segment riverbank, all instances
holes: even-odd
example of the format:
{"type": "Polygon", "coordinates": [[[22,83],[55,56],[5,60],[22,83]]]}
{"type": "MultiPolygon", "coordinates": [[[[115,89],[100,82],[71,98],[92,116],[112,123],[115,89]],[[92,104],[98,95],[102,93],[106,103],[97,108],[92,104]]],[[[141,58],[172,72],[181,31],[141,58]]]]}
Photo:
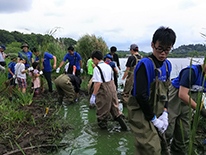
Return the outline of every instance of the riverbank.
{"type": "MultiPolygon", "coordinates": [[[[57,94],[55,90],[52,94],[46,92],[34,98],[31,104],[23,106],[19,103],[18,109],[19,113],[21,111],[26,113],[21,121],[17,120],[13,123],[9,124],[5,122],[1,123],[0,128],[2,132],[0,138],[0,154],[6,155],[39,154],[57,154],[59,150],[63,150],[66,152],[75,151],[83,152],[83,151],[92,149],[99,153],[104,152],[103,146],[108,147],[108,141],[111,141],[112,151],[117,153],[124,152],[127,154],[133,152],[133,136],[131,131],[123,132],[120,131],[118,126],[111,122],[110,127],[108,131],[100,131],[96,122],[95,109],[89,109],[88,104],[88,96],[87,91],[81,90],[80,95],[80,99],[78,102],[71,105],[61,105],[57,104],[57,94]],[[46,117],[45,115],[47,107],[49,108],[46,117]],[[81,148],[76,147],[81,144],[81,148]],[[81,120],[77,118],[82,116],[81,120]],[[115,149],[117,148],[121,149],[118,151],[115,149]],[[65,135],[70,135],[69,138],[65,135]],[[66,113],[68,114],[64,117],[63,117],[66,113]]],[[[195,143],[194,143],[198,153],[203,154],[206,148],[202,141],[206,138],[205,134],[206,130],[205,119],[201,119],[197,133],[195,143]]],[[[127,117],[127,110],[124,106],[124,113],[127,117]]],[[[120,91],[117,98],[121,99],[120,91]]],[[[3,102],[4,98],[1,98],[1,103],[3,102]]],[[[10,107],[9,102],[6,106],[10,107]]]]}
{"type": "MultiPolygon", "coordinates": [[[[59,117],[58,113],[62,106],[56,104],[57,98],[57,94],[55,90],[52,94],[47,93],[43,93],[37,97],[34,97],[30,105],[24,105],[20,104],[14,108],[15,112],[11,109],[8,110],[9,113],[13,112],[13,118],[6,118],[5,119],[6,115],[0,117],[0,128],[1,132],[0,137],[0,154],[8,155],[19,154],[39,154],[39,153],[43,154],[56,149],[64,146],[64,144],[58,145],[58,141],[62,139],[62,136],[65,131],[72,130],[69,124],[67,124],[58,119],[59,117]],[[46,114],[47,109],[48,109],[48,113],[46,114]]],[[[5,99],[1,97],[1,110],[5,103],[8,108],[14,107],[11,104],[17,104],[17,102],[12,102],[4,103],[5,99]]]]}

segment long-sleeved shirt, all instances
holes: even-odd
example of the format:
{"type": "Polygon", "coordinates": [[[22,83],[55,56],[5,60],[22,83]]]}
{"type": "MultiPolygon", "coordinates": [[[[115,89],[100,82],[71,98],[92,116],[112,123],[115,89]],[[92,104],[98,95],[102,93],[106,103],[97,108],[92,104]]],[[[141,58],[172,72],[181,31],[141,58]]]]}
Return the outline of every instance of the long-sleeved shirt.
{"type": "MultiPolygon", "coordinates": [[[[147,95],[147,91],[148,85],[146,69],[143,63],[139,68],[137,72],[136,73],[136,79],[133,79],[137,81],[136,84],[136,92],[135,96],[147,120],[151,120],[154,116],[154,114],[151,107],[150,106],[149,99],[147,95]]],[[[162,66],[164,61],[160,61],[152,54],[152,55],[148,56],[152,58],[157,68],[161,67],[162,66]]],[[[165,108],[167,108],[167,102],[165,105],[165,108]]]]}

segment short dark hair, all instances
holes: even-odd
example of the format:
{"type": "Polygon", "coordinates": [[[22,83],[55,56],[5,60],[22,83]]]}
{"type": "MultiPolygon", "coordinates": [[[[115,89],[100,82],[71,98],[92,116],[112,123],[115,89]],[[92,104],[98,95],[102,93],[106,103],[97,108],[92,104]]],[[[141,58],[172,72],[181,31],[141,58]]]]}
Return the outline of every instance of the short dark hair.
{"type": "Polygon", "coordinates": [[[92,59],[97,58],[95,59],[102,60],[103,58],[103,53],[100,51],[97,50],[93,51],[91,55],[92,59]]]}
{"type": "Polygon", "coordinates": [[[68,48],[68,50],[74,51],[74,48],[71,44],[68,48]]]}
{"type": "Polygon", "coordinates": [[[40,50],[36,47],[34,47],[31,49],[32,50],[30,51],[35,53],[39,51],[40,50]]]}
{"type": "Polygon", "coordinates": [[[117,48],[114,46],[113,45],[110,49],[111,52],[113,53],[117,51],[117,48]]]}
{"type": "Polygon", "coordinates": [[[33,68],[36,69],[36,67],[40,64],[37,62],[33,62],[32,65],[33,68]]]}
{"type": "Polygon", "coordinates": [[[25,57],[21,57],[18,59],[22,60],[26,60],[27,63],[27,59],[25,57]]]}
{"type": "Polygon", "coordinates": [[[158,28],[153,35],[152,41],[154,44],[158,41],[163,45],[170,46],[172,45],[173,46],[176,40],[176,35],[175,33],[171,28],[162,26],[158,28]]]}

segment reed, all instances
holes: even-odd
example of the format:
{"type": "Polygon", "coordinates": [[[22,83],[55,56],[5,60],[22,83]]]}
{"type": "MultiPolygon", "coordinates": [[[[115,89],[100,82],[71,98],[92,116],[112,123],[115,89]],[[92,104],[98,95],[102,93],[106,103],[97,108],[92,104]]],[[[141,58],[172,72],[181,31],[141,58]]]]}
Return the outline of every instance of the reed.
{"type": "MultiPolygon", "coordinates": [[[[196,99],[197,106],[195,112],[194,117],[192,120],[191,99],[191,91],[189,91],[190,96],[189,109],[189,149],[188,154],[190,155],[197,154],[197,152],[194,148],[194,145],[196,133],[200,119],[201,115],[200,117],[200,112],[203,105],[202,98],[203,100],[202,96],[203,92],[201,91],[198,92],[197,101],[196,99]]],[[[205,80],[206,76],[203,73],[203,69],[201,75],[201,76],[203,79],[202,87],[204,88],[205,80]]],[[[190,68],[190,82],[191,80],[191,66],[190,68]]],[[[206,60],[206,56],[204,62],[203,66],[205,66],[206,60]]],[[[191,58],[190,67],[192,64],[192,60],[191,58]]]]}
{"type": "Polygon", "coordinates": [[[86,64],[88,59],[91,55],[91,53],[95,50],[100,50],[103,54],[104,55],[109,52],[108,47],[106,43],[103,39],[102,37],[97,37],[94,35],[87,35],[89,34],[85,35],[78,40],[76,45],[75,46],[75,50],[81,55],[83,64],[84,64],[84,70],[86,70],[86,64]]]}

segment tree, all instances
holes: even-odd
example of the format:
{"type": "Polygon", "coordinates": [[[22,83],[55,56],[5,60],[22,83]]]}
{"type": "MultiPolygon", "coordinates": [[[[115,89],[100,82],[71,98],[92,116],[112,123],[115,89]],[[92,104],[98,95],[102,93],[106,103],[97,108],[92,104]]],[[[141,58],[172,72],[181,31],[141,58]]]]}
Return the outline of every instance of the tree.
{"type": "MultiPolygon", "coordinates": [[[[91,54],[94,50],[98,50],[102,52],[104,56],[107,52],[109,52],[108,46],[106,44],[102,37],[98,37],[98,39],[95,35],[91,35],[91,36],[87,34],[88,35],[86,35],[82,37],[78,40],[76,45],[75,46],[75,50],[81,55],[83,64],[85,64],[86,64],[86,63],[88,59],[91,55],[91,54]]],[[[86,70],[86,66],[84,65],[84,66],[86,70]]]]}
{"type": "Polygon", "coordinates": [[[6,45],[7,44],[11,43],[15,41],[15,37],[14,39],[13,35],[10,34],[10,32],[4,30],[0,30],[0,41],[1,43],[6,45]]]}
{"type": "Polygon", "coordinates": [[[6,46],[7,51],[6,49],[5,53],[14,53],[18,54],[18,52],[22,50],[21,47],[21,43],[17,42],[13,42],[9,44],[6,46]]]}

